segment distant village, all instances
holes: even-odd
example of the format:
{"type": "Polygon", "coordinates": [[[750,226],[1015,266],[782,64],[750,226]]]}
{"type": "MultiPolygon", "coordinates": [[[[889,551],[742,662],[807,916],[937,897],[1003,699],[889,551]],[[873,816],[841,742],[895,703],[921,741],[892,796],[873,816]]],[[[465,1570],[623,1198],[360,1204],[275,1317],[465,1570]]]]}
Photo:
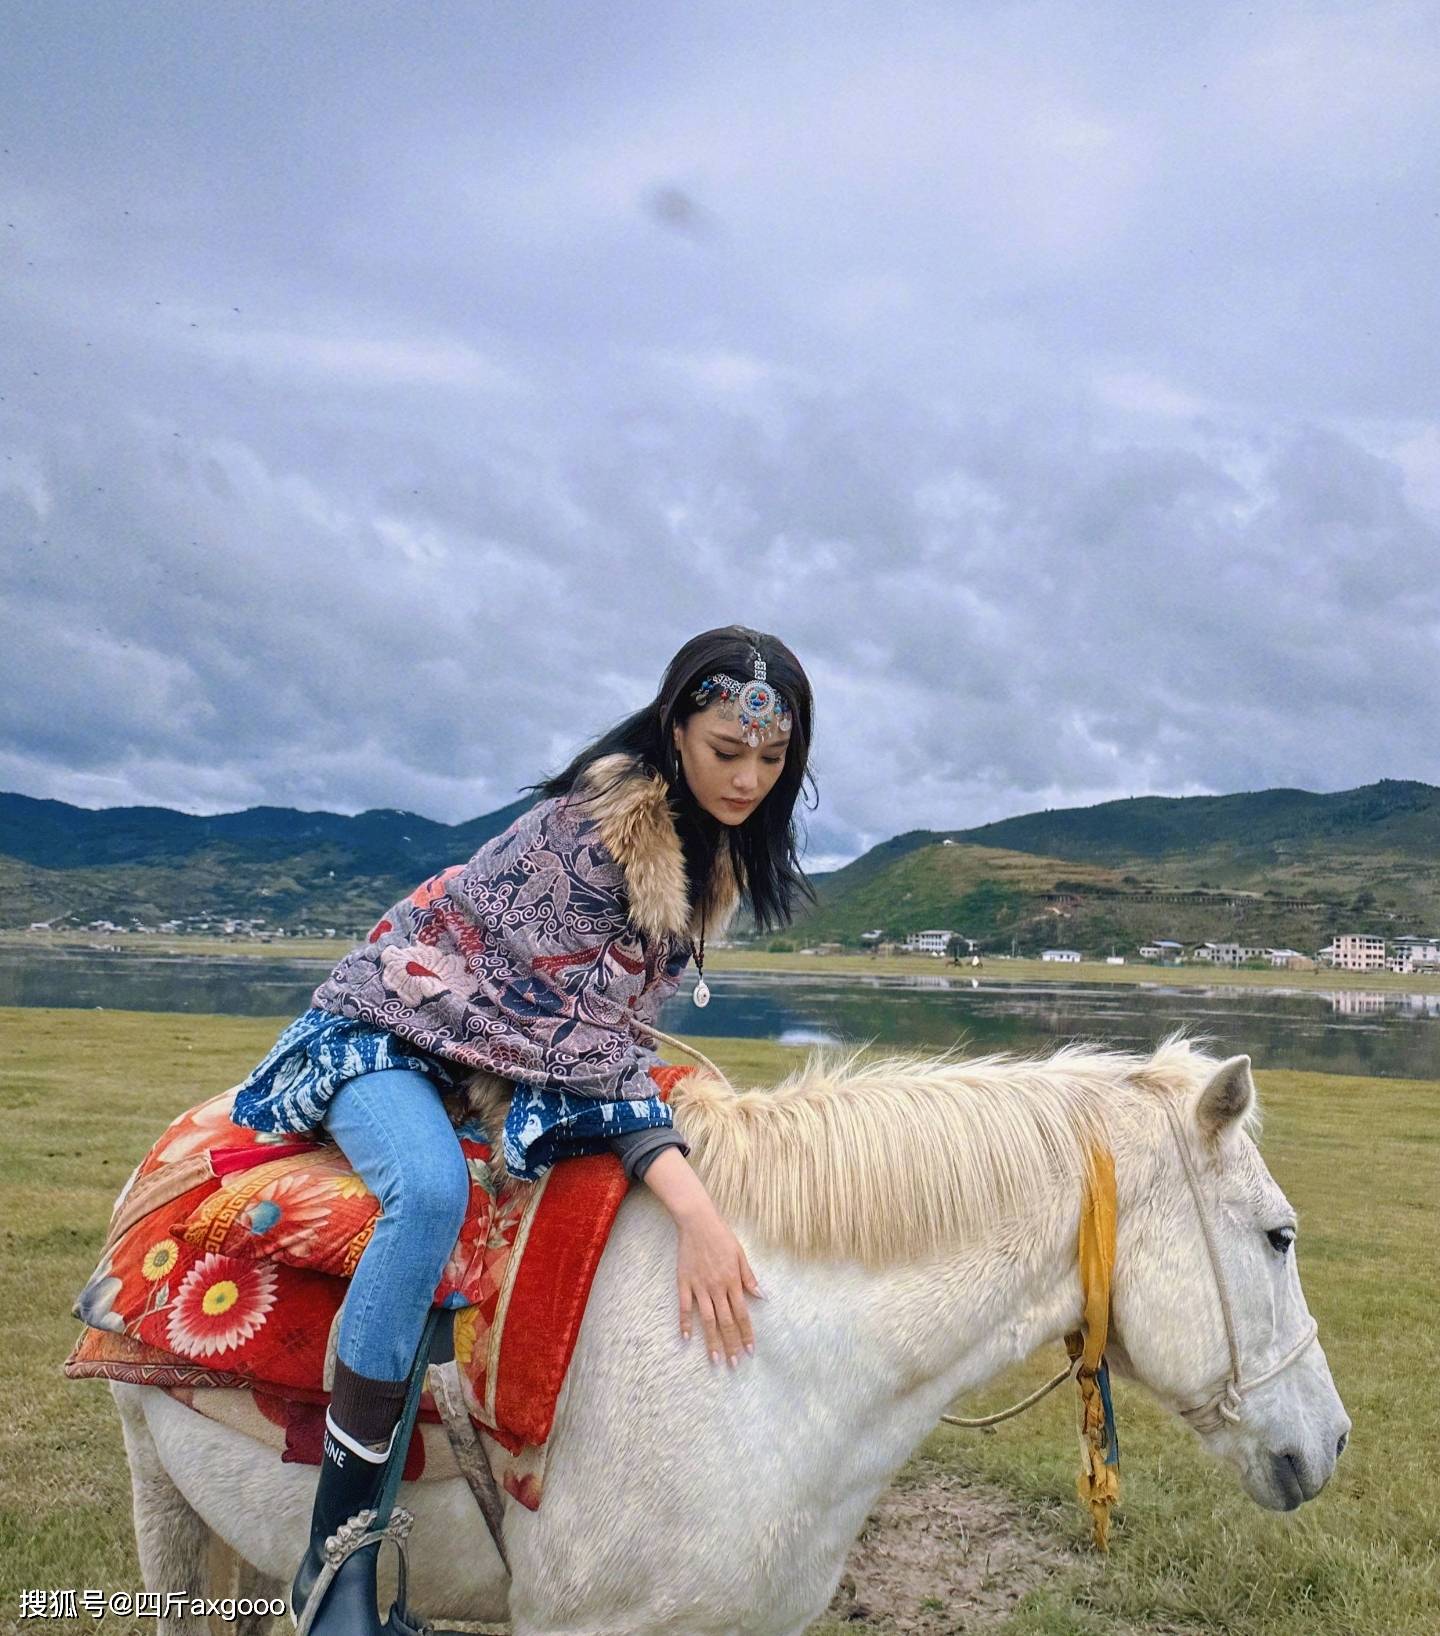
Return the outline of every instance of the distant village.
{"type": "MultiPolygon", "coordinates": [[[[1330,943],[1312,955],[1298,950],[1209,941],[1192,945],[1161,938],[1139,946],[1134,954],[1140,961],[1161,965],[1207,964],[1219,966],[1305,970],[1328,969],[1409,974],[1440,971],[1440,936],[1401,936],[1390,940],[1363,932],[1334,935],[1330,943]]],[[[922,954],[976,962],[983,953],[979,941],[950,929],[929,929],[908,934],[902,941],[888,940],[882,928],[861,933],[859,942],[876,953],[922,954]]],[[[1085,956],[1074,948],[1043,949],[1039,958],[1046,962],[1079,963],[1085,956]]],[[[837,942],[804,949],[802,953],[842,952],[837,942]]],[[[1126,965],[1128,956],[1113,953],[1105,957],[1106,964],[1126,965]]]]}
{"type": "Polygon", "coordinates": [[[226,936],[261,942],[281,940],[287,938],[340,938],[355,935],[351,930],[329,926],[301,924],[292,928],[270,925],[264,917],[228,917],[209,915],[195,915],[158,921],[153,925],[135,918],[122,925],[104,917],[84,922],[73,916],[61,915],[51,920],[31,922],[29,928],[31,932],[86,931],[101,933],[133,933],[178,936],[226,936]]]}
{"type": "MultiPolygon", "coordinates": [[[[1161,938],[1136,947],[1134,959],[1165,967],[1192,964],[1298,970],[1335,969],[1363,972],[1440,973],[1440,936],[1409,935],[1388,939],[1364,932],[1336,934],[1328,945],[1312,954],[1290,949],[1211,941],[1192,944],[1161,938]]],[[[265,942],[296,938],[347,939],[358,935],[351,929],[325,925],[271,926],[264,917],[226,917],[195,915],[149,924],[136,920],[124,925],[102,918],[83,923],[71,915],[29,924],[33,932],[87,931],[99,934],[134,933],[161,935],[223,936],[265,942]]],[[[980,942],[952,929],[938,928],[912,932],[900,940],[890,939],[882,928],[860,933],[861,948],[876,954],[919,954],[977,963],[986,952],[980,942]]],[[[1086,955],[1074,948],[1047,948],[1039,954],[1044,962],[1080,963],[1086,955]]],[[[799,949],[802,954],[839,954],[847,951],[841,942],[824,942],[799,949]]],[[[742,936],[716,940],[716,946],[744,945],[751,940],[742,936]]],[[[1127,955],[1112,953],[1101,958],[1110,965],[1127,964],[1127,955]]]]}

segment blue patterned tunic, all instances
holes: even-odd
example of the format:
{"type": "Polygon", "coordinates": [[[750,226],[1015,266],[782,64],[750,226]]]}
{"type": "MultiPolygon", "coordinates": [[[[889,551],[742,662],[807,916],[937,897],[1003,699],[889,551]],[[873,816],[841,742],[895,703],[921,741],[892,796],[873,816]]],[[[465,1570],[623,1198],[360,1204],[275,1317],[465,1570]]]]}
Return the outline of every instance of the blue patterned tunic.
{"type": "Polygon", "coordinates": [[[459,1089],[468,1076],[466,1071],[411,1046],[391,1031],[311,1007],[283,1031],[272,1048],[238,1089],[231,1119],[246,1127],[275,1131],[307,1132],[321,1123],[331,1099],[342,1084],[364,1073],[396,1068],[419,1070],[445,1089],[459,1089]]]}
{"type": "MultiPolygon", "coordinates": [[[[322,1122],[330,1101],[344,1083],[367,1072],[406,1067],[426,1074],[443,1089],[461,1091],[471,1071],[410,1047],[392,1032],[312,1007],[283,1031],[273,1048],[239,1087],[232,1113],[233,1122],[255,1129],[310,1131],[322,1122]]],[[[507,1169],[518,1178],[535,1181],[559,1158],[611,1150],[613,1138],[648,1129],[673,1128],[672,1110],[657,1096],[603,1102],[544,1087],[517,1085],[504,1126],[503,1153],[507,1169]]]]}

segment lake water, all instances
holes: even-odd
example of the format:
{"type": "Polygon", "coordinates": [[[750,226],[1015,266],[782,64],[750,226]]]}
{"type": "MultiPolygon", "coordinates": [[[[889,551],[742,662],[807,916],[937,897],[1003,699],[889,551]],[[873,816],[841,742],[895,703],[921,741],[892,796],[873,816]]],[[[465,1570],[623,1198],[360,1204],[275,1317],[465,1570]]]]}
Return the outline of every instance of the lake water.
{"type": "MultiPolygon", "coordinates": [[[[867,1040],[903,1048],[943,1047],[962,1039],[971,1052],[1044,1050],[1072,1037],[1146,1050],[1181,1023],[1208,1035],[1220,1054],[1248,1051],[1257,1066],[1424,1079],[1440,1078],[1440,994],[1170,986],[1158,981],[1136,986],[1075,983],[1013,984],[956,974],[845,977],[711,972],[712,1003],[702,1011],[689,1002],[694,972],[661,1014],[661,1026],[678,1035],[743,1036],[797,1044],[867,1040]]],[[[301,1012],[332,962],[264,958],[0,949],[0,1004],[289,1017],[301,1012]]]]}

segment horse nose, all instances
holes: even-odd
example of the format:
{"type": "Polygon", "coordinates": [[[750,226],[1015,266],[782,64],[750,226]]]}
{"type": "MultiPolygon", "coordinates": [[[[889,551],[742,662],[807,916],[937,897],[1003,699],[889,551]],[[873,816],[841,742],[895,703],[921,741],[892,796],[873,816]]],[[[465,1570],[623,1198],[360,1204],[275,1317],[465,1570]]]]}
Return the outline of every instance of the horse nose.
{"type": "Polygon", "coordinates": [[[1336,1460],[1344,1453],[1347,1446],[1349,1438],[1349,1430],[1341,1433],[1337,1441],[1336,1448],[1336,1460]]]}

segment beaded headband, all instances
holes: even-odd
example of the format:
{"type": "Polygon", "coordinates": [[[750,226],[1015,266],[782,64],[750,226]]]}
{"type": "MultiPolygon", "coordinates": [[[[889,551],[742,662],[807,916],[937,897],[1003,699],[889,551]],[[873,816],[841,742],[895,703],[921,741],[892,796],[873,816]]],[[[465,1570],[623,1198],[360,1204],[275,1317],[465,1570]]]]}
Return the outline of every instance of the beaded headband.
{"type": "Polygon", "coordinates": [[[754,652],[753,678],[743,682],[723,673],[711,674],[692,694],[692,699],[703,706],[717,690],[722,695],[715,707],[715,715],[723,719],[737,720],[741,737],[751,748],[790,733],[793,717],[783,698],[766,679],[766,663],[756,648],[754,652]]]}

